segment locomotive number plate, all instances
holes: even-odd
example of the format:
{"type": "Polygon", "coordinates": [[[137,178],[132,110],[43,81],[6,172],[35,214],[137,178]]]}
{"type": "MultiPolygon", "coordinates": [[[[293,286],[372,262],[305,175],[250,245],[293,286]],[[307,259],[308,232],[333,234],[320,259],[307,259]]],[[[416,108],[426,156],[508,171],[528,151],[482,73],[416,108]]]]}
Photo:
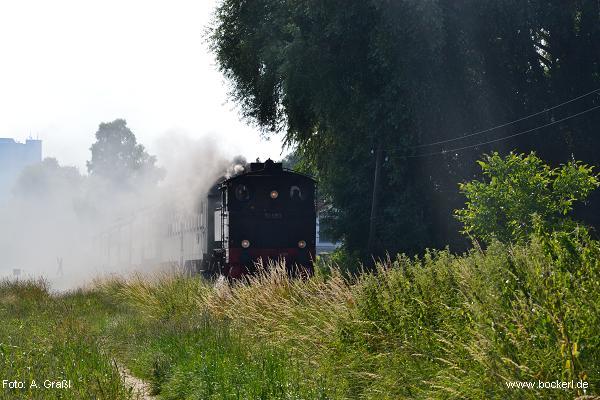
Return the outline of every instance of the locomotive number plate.
{"type": "Polygon", "coordinates": [[[283,217],[282,213],[274,212],[265,212],[265,218],[268,219],[282,219],[283,217]]]}

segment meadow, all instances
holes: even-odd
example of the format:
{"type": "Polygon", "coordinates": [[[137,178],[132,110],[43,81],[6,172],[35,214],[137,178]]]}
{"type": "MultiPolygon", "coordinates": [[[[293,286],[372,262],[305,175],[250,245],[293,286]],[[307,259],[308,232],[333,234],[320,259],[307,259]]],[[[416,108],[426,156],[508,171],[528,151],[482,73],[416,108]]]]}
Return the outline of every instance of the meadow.
{"type": "Polygon", "coordinates": [[[149,384],[154,395],[161,399],[548,399],[569,399],[600,394],[600,246],[596,241],[573,234],[548,240],[533,239],[527,244],[510,246],[496,243],[483,250],[478,248],[459,256],[446,251],[429,251],[422,257],[409,258],[402,255],[379,262],[375,270],[358,275],[344,275],[338,267],[321,262],[314,277],[304,280],[292,279],[277,265],[266,266],[260,274],[236,285],[210,283],[194,277],[171,274],[104,279],[87,288],[64,294],[51,293],[42,281],[3,282],[0,286],[0,375],[2,379],[37,380],[60,378],[73,380],[73,390],[1,390],[2,398],[127,399],[136,397],[119,376],[118,365],[122,365],[149,384]],[[573,382],[574,388],[537,387],[556,382],[573,382]],[[513,387],[520,382],[535,382],[531,388],[513,387]]]}

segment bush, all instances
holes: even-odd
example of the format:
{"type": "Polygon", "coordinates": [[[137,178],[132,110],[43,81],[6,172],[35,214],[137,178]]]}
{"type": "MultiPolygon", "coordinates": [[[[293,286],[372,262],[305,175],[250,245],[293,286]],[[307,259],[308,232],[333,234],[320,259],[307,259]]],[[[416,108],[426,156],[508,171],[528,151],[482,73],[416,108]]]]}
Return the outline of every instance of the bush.
{"type": "Polygon", "coordinates": [[[534,236],[530,244],[511,246],[494,241],[485,252],[474,250],[466,256],[455,256],[445,251],[428,253],[423,259],[411,260],[403,256],[381,265],[377,274],[365,276],[352,288],[356,304],[347,311],[353,317],[340,322],[337,338],[328,343],[338,349],[326,362],[336,363],[336,385],[345,388],[347,398],[381,399],[518,398],[572,398],[574,394],[585,394],[582,390],[509,389],[507,383],[517,381],[585,381],[590,385],[586,394],[598,393],[600,387],[600,245],[576,230],[569,233],[559,232],[543,238],[534,236]]]}
{"type": "Polygon", "coordinates": [[[537,229],[546,232],[572,230],[575,224],[567,215],[572,211],[574,202],[585,200],[592,190],[599,186],[598,176],[593,173],[593,168],[576,161],[571,162],[554,169],[545,163],[533,153],[528,155],[511,153],[503,158],[496,152],[478,162],[482,169],[484,180],[460,184],[460,190],[467,198],[466,208],[455,212],[457,217],[464,225],[463,232],[473,238],[488,244],[494,240],[516,243],[526,241],[535,230],[533,218],[537,220],[537,229]]]}

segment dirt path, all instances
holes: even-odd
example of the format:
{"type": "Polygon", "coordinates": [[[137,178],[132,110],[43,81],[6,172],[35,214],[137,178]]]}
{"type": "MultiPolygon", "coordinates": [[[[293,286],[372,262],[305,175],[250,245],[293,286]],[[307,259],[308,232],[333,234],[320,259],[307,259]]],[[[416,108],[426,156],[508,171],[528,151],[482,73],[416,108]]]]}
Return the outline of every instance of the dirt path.
{"type": "Polygon", "coordinates": [[[132,393],[134,394],[134,399],[139,400],[155,400],[157,397],[150,395],[150,389],[149,384],[140,379],[133,376],[129,370],[122,365],[118,365],[118,368],[124,382],[127,387],[132,389],[132,393]]]}

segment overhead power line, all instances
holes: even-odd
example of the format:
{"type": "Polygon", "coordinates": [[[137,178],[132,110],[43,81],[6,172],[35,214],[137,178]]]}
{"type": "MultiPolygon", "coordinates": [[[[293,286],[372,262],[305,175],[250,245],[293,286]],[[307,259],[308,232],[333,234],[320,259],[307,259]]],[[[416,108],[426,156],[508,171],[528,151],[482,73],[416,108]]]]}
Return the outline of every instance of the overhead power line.
{"type": "Polygon", "coordinates": [[[437,155],[441,155],[454,152],[472,148],[489,144],[505,140],[530,133],[574,118],[593,111],[600,108],[600,105],[599,105],[577,113],[552,122],[523,131],[510,135],[492,140],[467,146],[444,150],[437,152],[416,155],[400,156],[406,158],[417,158],[437,155]]]}
{"type": "Polygon", "coordinates": [[[600,88],[594,90],[569,100],[554,106],[529,115],[520,118],[509,122],[486,129],[468,134],[462,136],[449,139],[426,144],[417,145],[408,147],[412,149],[427,147],[442,144],[448,143],[490,132],[531,118],[545,113],[561,107],[565,105],[586,97],[590,95],[595,93],[600,92],[600,88]]]}

